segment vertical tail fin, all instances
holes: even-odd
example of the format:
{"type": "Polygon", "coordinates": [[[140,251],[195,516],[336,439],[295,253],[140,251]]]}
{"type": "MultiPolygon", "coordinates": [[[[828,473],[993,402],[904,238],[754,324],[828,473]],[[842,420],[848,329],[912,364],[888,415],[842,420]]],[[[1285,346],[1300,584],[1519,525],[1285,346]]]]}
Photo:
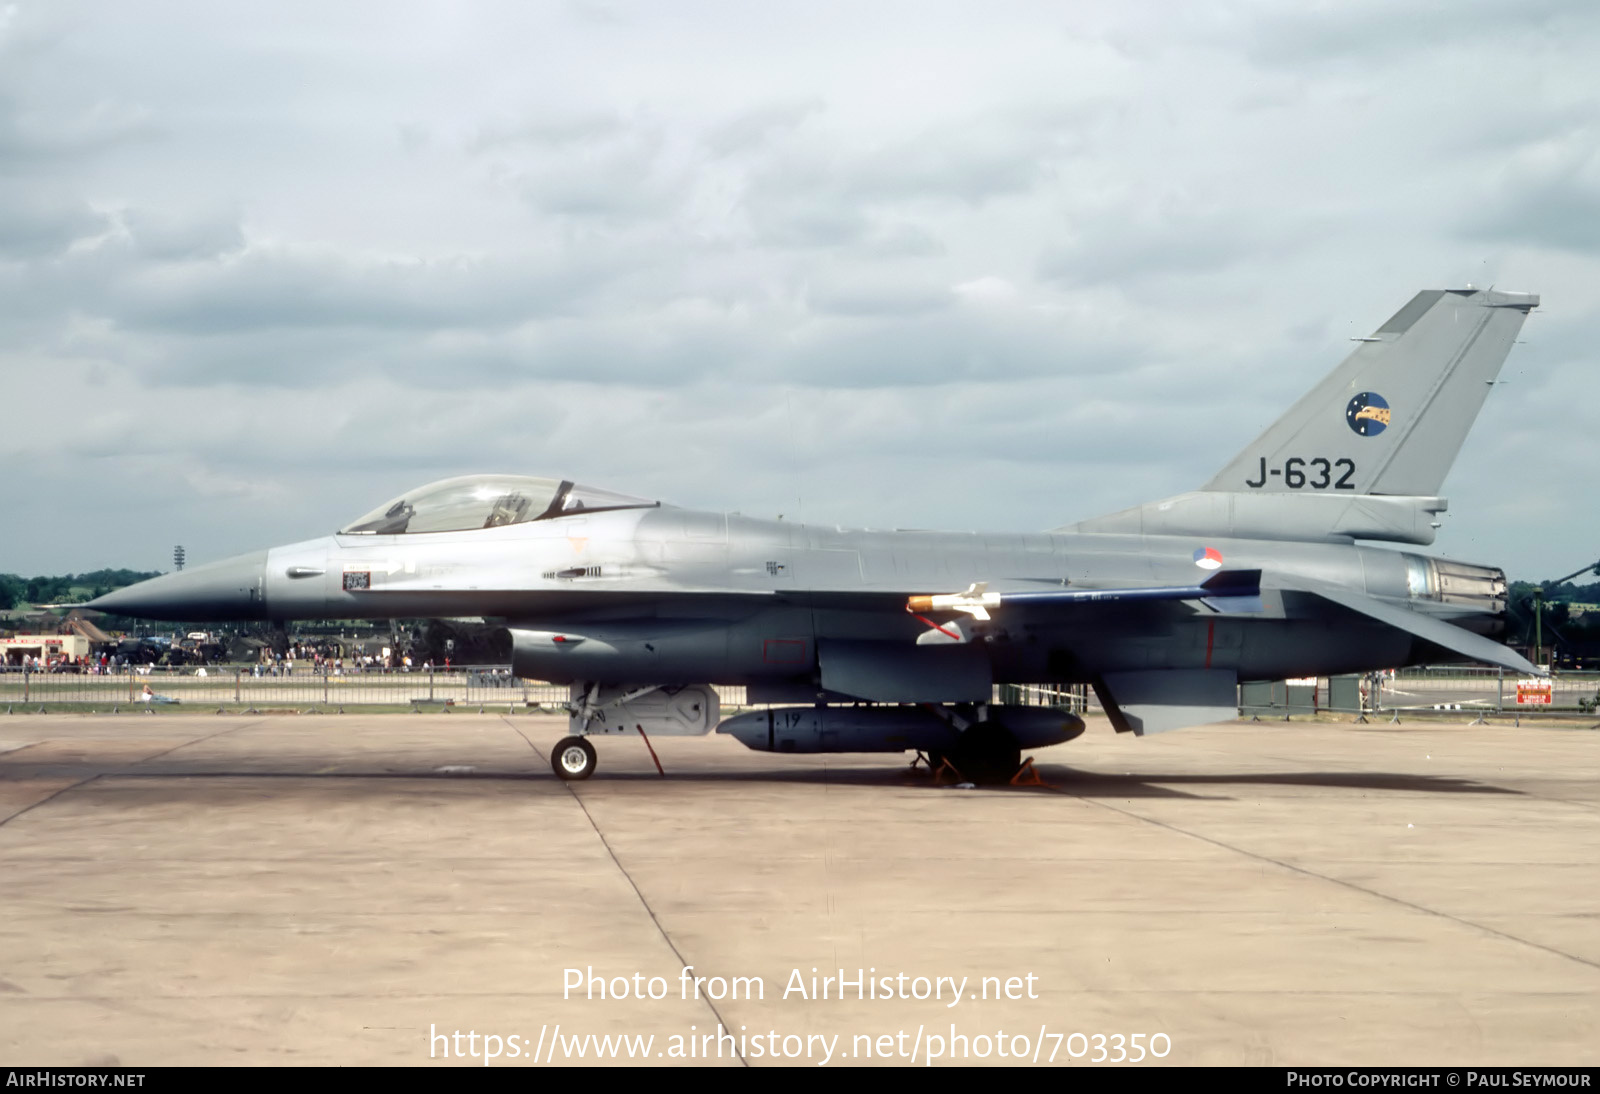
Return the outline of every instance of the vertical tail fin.
{"type": "Polygon", "coordinates": [[[1437,495],[1527,315],[1540,301],[1535,294],[1463,289],[1421,291],[1342,363],[1203,487],[1204,491],[1242,493],[1437,495]]]}

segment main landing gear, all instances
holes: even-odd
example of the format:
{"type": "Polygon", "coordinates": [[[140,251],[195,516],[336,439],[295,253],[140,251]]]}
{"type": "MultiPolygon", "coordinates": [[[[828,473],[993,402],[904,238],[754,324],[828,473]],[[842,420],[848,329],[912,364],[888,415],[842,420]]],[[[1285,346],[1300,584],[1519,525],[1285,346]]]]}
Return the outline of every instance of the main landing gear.
{"type": "Polygon", "coordinates": [[[974,782],[981,783],[1005,782],[1013,777],[1021,766],[1021,748],[1012,733],[998,722],[986,720],[974,723],[963,731],[955,746],[946,757],[952,766],[974,782]]]}
{"type": "Polygon", "coordinates": [[[575,781],[587,779],[593,774],[597,763],[597,756],[594,747],[582,736],[569,736],[561,740],[552,752],[552,766],[556,775],[564,780],[575,781]]]}
{"type": "Polygon", "coordinates": [[[952,708],[932,708],[959,734],[952,746],[943,751],[931,750],[927,753],[930,769],[937,773],[945,763],[966,780],[976,783],[1002,783],[1011,779],[1021,767],[1021,748],[1016,736],[1001,723],[989,717],[990,711],[987,705],[979,705],[970,715],[952,708]]]}

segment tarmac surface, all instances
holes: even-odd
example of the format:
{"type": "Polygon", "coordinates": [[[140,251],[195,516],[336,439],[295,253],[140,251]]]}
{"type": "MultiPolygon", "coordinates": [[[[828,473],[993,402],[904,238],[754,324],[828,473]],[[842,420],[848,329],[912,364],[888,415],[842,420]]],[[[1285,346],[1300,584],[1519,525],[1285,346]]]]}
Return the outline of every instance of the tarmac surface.
{"type": "Polygon", "coordinates": [[[586,784],[561,783],[547,764],[564,719],[455,712],[372,716],[0,716],[0,1065],[420,1064],[499,1045],[501,1066],[594,1061],[592,1035],[631,1035],[636,1062],[670,1063],[675,1052],[726,1064],[923,1063],[935,1048],[959,1062],[1079,1064],[1153,1048],[1169,1064],[1382,1065],[1594,1065],[1600,1059],[1600,731],[1543,726],[1232,724],[1129,740],[1096,721],[1079,741],[1037,754],[1048,788],[944,789],[896,756],[793,757],[750,753],[730,739],[654,739],[666,778],[638,739],[599,739],[600,771],[586,784]],[[712,993],[735,977],[760,978],[763,998],[683,998],[683,965],[712,993]],[[589,968],[609,982],[604,999],[562,989],[589,968]],[[872,984],[811,998],[812,974],[872,984]],[[720,1023],[745,1040],[707,1044],[720,1023]],[[899,998],[936,987],[941,999],[899,998]]]}

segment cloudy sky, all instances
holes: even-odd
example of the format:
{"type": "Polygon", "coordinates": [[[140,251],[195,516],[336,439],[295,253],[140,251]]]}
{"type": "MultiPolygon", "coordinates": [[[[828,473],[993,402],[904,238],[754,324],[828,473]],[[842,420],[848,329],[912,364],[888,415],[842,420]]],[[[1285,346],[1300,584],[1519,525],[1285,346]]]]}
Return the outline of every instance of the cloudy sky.
{"type": "Polygon", "coordinates": [[[1141,3],[768,3],[712,2],[125,4],[0,2],[0,572],[54,573],[110,566],[168,569],[177,542],[194,563],[331,531],[386,498],[431,479],[483,469],[555,475],[684,504],[845,525],[1034,531],[1197,487],[1418,289],[1476,283],[1543,295],[1444,490],[1452,505],[1437,552],[1506,566],[1514,576],[1553,576],[1600,557],[1600,75],[1600,8],[1590,0],[1141,3]]]}

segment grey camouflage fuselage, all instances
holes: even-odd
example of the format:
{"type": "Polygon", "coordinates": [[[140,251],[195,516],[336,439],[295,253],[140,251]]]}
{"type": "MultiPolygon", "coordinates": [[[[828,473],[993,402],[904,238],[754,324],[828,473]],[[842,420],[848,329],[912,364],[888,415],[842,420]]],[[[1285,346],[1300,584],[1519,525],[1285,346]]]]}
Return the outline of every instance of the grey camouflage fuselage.
{"type": "Polygon", "coordinates": [[[487,525],[424,532],[426,488],[340,533],[158,578],[94,602],[107,611],[183,620],[478,617],[502,621],[516,674],[574,684],[576,694],[716,683],[746,685],[753,702],[985,705],[995,683],[1090,683],[1119,728],[1146,732],[1216,719],[1230,710],[1237,682],[1365,671],[1428,661],[1474,659],[1529,672],[1535,668],[1492,638],[1503,630],[1506,588],[1499,568],[1434,559],[1404,548],[1429,544],[1446,505],[1438,491],[1536,296],[1469,289],[1422,292],[1200,490],[1037,535],[852,530],[682,509],[563,484],[546,510],[513,492],[498,499],[487,525]],[[1259,572],[1259,594],[1212,597],[1193,591],[1213,572],[1259,572]],[[1146,596],[1096,602],[1067,595],[1108,588],[1146,596]],[[612,508],[562,510],[569,490],[612,508]],[[909,610],[932,595],[958,607],[933,613],[909,610]],[[972,610],[985,594],[995,611],[972,610]]]}

